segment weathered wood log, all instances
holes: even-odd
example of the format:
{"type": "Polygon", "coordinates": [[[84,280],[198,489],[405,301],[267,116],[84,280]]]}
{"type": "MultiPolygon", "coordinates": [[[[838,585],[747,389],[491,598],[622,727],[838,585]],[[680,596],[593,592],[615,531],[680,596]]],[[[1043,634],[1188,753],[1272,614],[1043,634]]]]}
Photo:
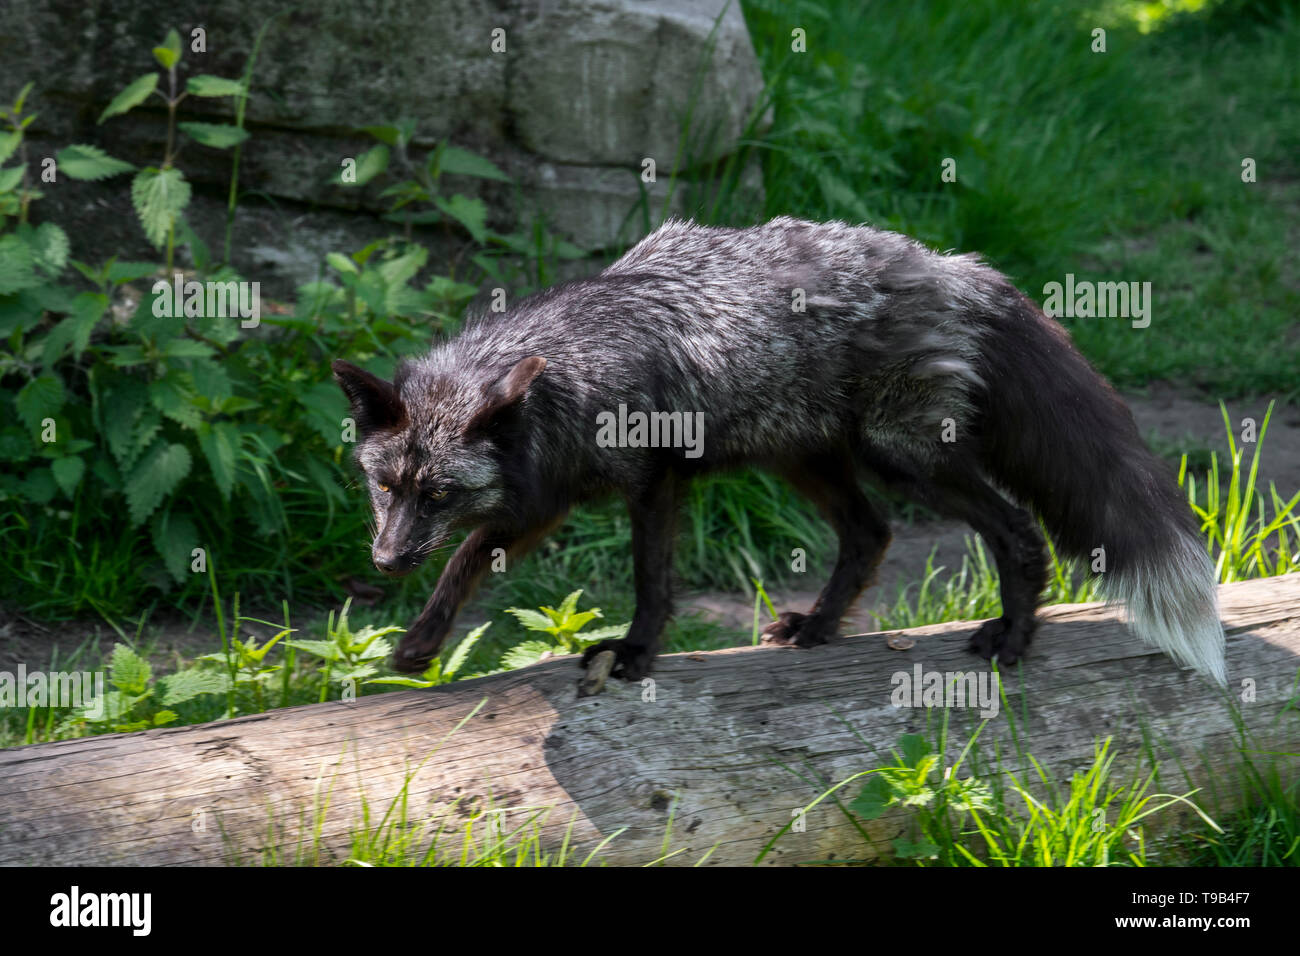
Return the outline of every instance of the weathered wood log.
{"type": "MultiPolygon", "coordinates": [[[[943,714],[899,703],[898,674],[990,671],[965,649],[971,624],[949,624],[910,630],[911,648],[888,648],[888,633],[848,639],[810,650],[758,647],[664,656],[645,686],[611,680],[599,697],[578,697],[576,658],[562,658],[514,672],[447,686],[295,708],[197,726],[80,739],[0,751],[0,864],[213,864],[256,861],[269,850],[292,862],[295,844],[329,794],[320,840],[328,859],[347,859],[350,832],[360,826],[359,792],[377,820],[409,776],[410,817],[440,812],[463,815],[489,795],[495,807],[553,807],[542,837],[557,844],[571,819],[573,845],[588,849],[619,828],[627,828],[601,852],[606,862],[643,864],[660,857],[671,810],[670,864],[726,864],[750,864],[767,841],[828,786],[856,772],[882,765],[902,734],[932,727],[943,714]]],[[[1147,649],[1100,604],[1049,608],[1025,665],[1004,675],[1006,703],[982,731],[981,748],[999,742],[1003,768],[1025,766],[1009,736],[1013,720],[1023,748],[1061,779],[1091,762],[1095,739],[1113,734],[1121,763],[1134,760],[1145,741],[1163,761],[1158,787],[1173,792],[1205,787],[1198,800],[1223,809],[1237,800],[1240,751],[1300,751],[1300,717],[1293,706],[1300,655],[1300,575],[1221,587],[1231,685],[1227,695],[1147,649]],[[1234,707],[1249,738],[1245,743],[1233,720],[1234,707]]],[[[868,842],[829,800],[805,815],[802,832],[784,833],[763,864],[875,858],[902,832],[902,818],[888,815],[867,825],[868,842]]],[[[951,733],[964,742],[980,717],[974,708],[949,712],[951,733]]]]}

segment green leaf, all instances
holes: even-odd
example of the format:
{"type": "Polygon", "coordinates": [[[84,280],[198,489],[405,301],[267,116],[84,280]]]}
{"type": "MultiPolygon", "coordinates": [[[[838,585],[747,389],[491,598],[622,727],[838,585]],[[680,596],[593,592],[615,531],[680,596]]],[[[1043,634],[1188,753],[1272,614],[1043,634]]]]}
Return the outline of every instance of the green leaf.
{"type": "Polygon", "coordinates": [[[132,524],[138,526],[172,493],[189,473],[192,463],[190,453],[183,445],[166,443],[160,440],[155,442],[149,452],[140,459],[127,483],[126,496],[132,524]]]}
{"type": "Polygon", "coordinates": [[[169,70],[177,64],[181,57],[181,40],[178,32],[173,28],[167,35],[162,45],[152,48],[153,55],[163,68],[169,70]]]}
{"type": "Polygon", "coordinates": [[[199,408],[195,406],[193,393],[182,384],[173,372],[151,383],[149,387],[151,402],[162,414],[188,429],[195,429],[203,418],[199,408]]]}
{"type": "Polygon", "coordinates": [[[239,80],[229,79],[213,75],[200,74],[187,78],[187,91],[192,95],[203,97],[220,97],[241,95],[244,91],[243,83],[239,80]]]}
{"type": "Polygon", "coordinates": [[[536,663],[546,652],[552,652],[556,649],[547,642],[535,640],[529,640],[514,646],[503,654],[501,660],[502,665],[508,669],[516,669],[536,663]]]}
{"type": "Polygon", "coordinates": [[[100,420],[101,426],[111,452],[120,464],[126,466],[135,449],[134,437],[136,421],[148,398],[146,386],[135,378],[120,377],[105,389],[100,420]]]}
{"type": "Polygon", "coordinates": [[[443,671],[446,676],[453,676],[458,672],[465,662],[473,648],[482,637],[492,623],[489,621],[469,633],[456,647],[449,657],[443,671]]]}
{"type": "Polygon", "coordinates": [[[0,193],[5,193],[14,190],[22,182],[26,164],[6,169],[0,169],[0,193]]]}
{"type": "Polygon", "coordinates": [[[394,685],[420,689],[425,689],[438,685],[438,680],[424,680],[416,678],[402,677],[385,677],[366,680],[366,684],[394,685]]]}
{"type": "MultiPolygon", "coordinates": [[[[214,408],[219,408],[223,402],[233,394],[233,387],[225,368],[215,362],[197,357],[191,363],[190,368],[198,394],[208,399],[214,408]]],[[[174,340],[178,342],[187,340],[174,340]]]]}
{"type": "Polygon", "coordinates": [[[574,635],[575,639],[584,645],[610,638],[622,638],[630,627],[630,621],[623,624],[608,626],[587,631],[574,635]]]}
{"type": "Polygon", "coordinates": [[[102,318],[109,307],[108,297],[101,293],[82,292],[73,300],[73,310],[66,321],[72,324],[74,331],[73,339],[74,357],[79,358],[88,346],[90,337],[95,327],[102,318]]]}
{"type": "Polygon", "coordinates": [[[150,276],[159,271],[159,267],[156,263],[124,261],[120,262],[114,261],[107,270],[108,277],[114,285],[118,285],[150,276]]]}
{"type": "Polygon", "coordinates": [[[214,349],[205,343],[185,338],[176,338],[168,341],[163,351],[170,358],[199,359],[206,359],[212,357],[215,353],[214,349]]]}
{"type": "Polygon", "coordinates": [[[80,482],[85,470],[85,463],[81,458],[75,455],[70,455],[53,461],[51,467],[54,478],[60,488],[68,498],[72,498],[75,491],[80,482]]]}
{"type": "Polygon", "coordinates": [[[58,489],[51,469],[47,467],[39,467],[28,472],[23,481],[21,492],[25,498],[39,504],[48,504],[58,489]]]}
{"type": "Polygon", "coordinates": [[[77,324],[72,317],[66,317],[58,322],[45,337],[42,346],[42,363],[48,369],[59,361],[78,334],[77,324]]]}
{"type": "Polygon", "coordinates": [[[341,444],[341,421],[348,413],[348,403],[341,390],[331,382],[316,384],[305,390],[298,397],[302,416],[308,425],[321,435],[328,447],[333,448],[341,444]]]}
{"type": "Polygon", "coordinates": [[[135,167],[131,164],[111,157],[101,149],[92,145],[76,144],[64,148],[56,154],[57,169],[74,180],[98,181],[125,172],[132,171],[135,167]]]}
{"type": "Polygon", "coordinates": [[[545,631],[555,627],[551,619],[533,609],[507,608],[506,612],[516,617],[523,626],[530,630],[545,631]]]}
{"type": "Polygon", "coordinates": [[[929,743],[923,736],[915,734],[904,734],[899,741],[905,765],[912,767],[917,767],[921,761],[930,751],[929,743]]]}
{"type": "Polygon", "coordinates": [[[19,417],[32,433],[39,431],[43,420],[52,417],[62,409],[66,398],[64,387],[60,379],[48,374],[31,380],[16,394],[15,403],[19,417]]]}
{"type": "Polygon", "coordinates": [[[130,84],[117,95],[105,109],[99,118],[98,123],[102,124],[106,119],[126,112],[143,102],[156,88],[158,77],[158,73],[149,73],[139,77],[130,84]]]}
{"type": "Polygon", "coordinates": [[[180,130],[202,145],[220,149],[230,148],[248,139],[250,134],[245,130],[232,125],[195,122],[177,123],[180,130]]]}
{"type": "Polygon", "coordinates": [[[892,800],[893,792],[888,783],[881,774],[873,774],[868,779],[858,796],[849,804],[848,808],[866,820],[873,820],[878,818],[884,811],[892,800]]]}
{"type": "Polygon", "coordinates": [[[347,181],[342,178],[346,169],[341,168],[335,182],[351,187],[358,187],[364,185],[386,170],[389,159],[389,148],[382,144],[378,144],[358,157],[355,162],[355,181],[347,181]]]}
{"type": "Polygon", "coordinates": [[[33,456],[33,446],[31,437],[16,429],[11,428],[0,432],[0,461],[14,463],[22,462],[33,456]]]}
{"type": "Polygon", "coordinates": [[[7,133],[0,133],[0,163],[7,161],[10,156],[17,150],[21,143],[22,135],[20,131],[14,131],[7,133]]]}
{"type": "Polygon", "coordinates": [[[925,841],[914,843],[900,838],[892,841],[895,854],[899,859],[936,859],[941,849],[937,845],[925,841]]]}
{"type": "Polygon", "coordinates": [[[214,424],[202,423],[198,426],[198,435],[201,448],[207,460],[218,490],[225,499],[229,500],[235,478],[236,463],[239,450],[239,432],[237,426],[227,422],[219,422],[214,424]]]}
{"type": "Polygon", "coordinates": [[[140,695],[146,691],[152,675],[152,669],[147,660],[141,657],[125,644],[117,643],[114,648],[109,667],[109,682],[123,694],[140,695]]]}
{"type": "Polygon", "coordinates": [[[37,227],[30,235],[30,244],[33,254],[34,263],[52,278],[58,275],[67,265],[70,248],[68,237],[62,228],[53,223],[47,222],[37,227]]]}
{"type": "Polygon", "coordinates": [[[298,641],[285,641],[286,646],[294,648],[329,661],[339,661],[342,651],[334,641],[296,640],[298,641]]]}
{"type": "Polygon", "coordinates": [[[408,119],[396,124],[364,126],[362,130],[388,146],[396,146],[410,142],[414,134],[415,122],[408,119]]]}
{"type": "Polygon", "coordinates": [[[360,270],[350,257],[338,252],[331,252],[326,255],[326,262],[337,271],[346,274],[358,274],[360,270]]]}
{"type": "Polygon", "coordinates": [[[486,242],[486,229],[487,207],[482,200],[455,194],[448,201],[440,197],[435,197],[435,205],[447,215],[460,223],[470,234],[477,243],[486,242]]]}
{"type": "Polygon", "coordinates": [[[511,183],[512,179],[488,159],[466,150],[451,146],[445,146],[438,157],[438,173],[462,175],[511,183]]]}
{"type": "Polygon", "coordinates": [[[21,114],[27,97],[34,86],[34,82],[30,81],[23,86],[15,100],[12,109],[12,113],[16,116],[21,114]]]}
{"type": "Polygon", "coordinates": [[[574,614],[571,614],[562,621],[565,630],[571,632],[576,632],[592,620],[603,616],[598,609],[594,609],[574,614]]]}
{"type": "Polygon", "coordinates": [[[369,310],[379,316],[387,315],[388,286],[380,273],[373,269],[368,269],[362,273],[356,287],[358,294],[369,310]]]}
{"type": "Polygon", "coordinates": [[[197,270],[202,273],[206,273],[211,265],[210,251],[207,245],[192,228],[187,220],[181,219],[177,224],[177,237],[179,242],[189,247],[191,255],[197,270]]]}
{"type": "Polygon", "coordinates": [[[204,694],[223,694],[228,691],[230,683],[228,674],[199,667],[191,667],[161,678],[158,683],[163,692],[161,700],[162,705],[168,707],[184,703],[204,694]]]}
{"type": "Polygon", "coordinates": [[[579,599],[582,593],[582,588],[568,593],[558,609],[562,620],[566,619],[574,614],[579,599]]]}
{"type": "Polygon", "coordinates": [[[127,458],[122,463],[123,468],[126,472],[139,457],[143,453],[150,448],[162,426],[162,417],[156,410],[150,407],[141,408],[139,417],[132,435],[127,458]]]}
{"type": "Polygon", "coordinates": [[[137,173],[132,185],[132,201],[138,216],[148,238],[157,247],[162,246],[174,221],[188,204],[190,197],[190,186],[178,168],[172,167],[161,170],[149,166],[137,173]]]}
{"type": "Polygon", "coordinates": [[[170,511],[158,511],[152,523],[153,543],[165,566],[177,584],[182,584],[189,573],[193,549],[199,546],[199,534],[192,520],[186,515],[170,511]]]}
{"type": "Polygon", "coordinates": [[[34,271],[34,258],[28,245],[15,234],[0,236],[0,296],[6,296],[37,285],[40,281],[34,271]]]}
{"type": "Polygon", "coordinates": [[[446,302],[456,304],[467,302],[478,292],[477,286],[467,283],[460,283],[446,276],[439,275],[432,278],[426,286],[426,291],[440,300],[446,302]]]}

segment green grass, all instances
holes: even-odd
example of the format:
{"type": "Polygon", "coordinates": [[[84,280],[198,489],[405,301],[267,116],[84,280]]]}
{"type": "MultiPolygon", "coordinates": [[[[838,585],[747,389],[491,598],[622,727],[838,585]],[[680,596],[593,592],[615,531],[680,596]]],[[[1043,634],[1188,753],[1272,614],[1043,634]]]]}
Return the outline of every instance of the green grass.
{"type": "MultiPolygon", "coordinates": [[[[890,754],[877,754],[878,765],[850,776],[821,792],[802,812],[829,800],[869,839],[863,824],[892,810],[904,824],[903,834],[891,841],[891,864],[927,866],[1300,866],[1300,783],[1293,770],[1298,753],[1261,752],[1247,731],[1236,703],[1229,697],[1211,706],[1226,706],[1238,731],[1238,758],[1218,767],[1201,767],[1200,779],[1209,785],[1198,789],[1179,758],[1163,760],[1150,727],[1142,726],[1140,746],[1121,755],[1110,737],[1094,739],[1093,759],[1062,780],[1025,748],[1029,703],[1013,707],[999,687],[1007,735],[991,745],[980,739],[990,721],[977,722],[965,740],[951,728],[952,708],[926,712],[923,732],[905,734],[890,754]],[[1219,794],[1235,794],[1226,804],[1219,794]]],[[[756,863],[780,842],[789,824],[765,845],[756,863]]]]}
{"type": "Polygon", "coordinates": [[[1137,330],[1117,319],[1066,319],[1081,350],[1113,381],[1128,388],[1166,379],[1209,389],[1224,397],[1271,392],[1297,397],[1300,339],[1293,332],[1300,292],[1292,249],[1300,199],[1295,156],[1300,152],[1300,21],[1293,5],[1279,4],[1275,15],[1245,16],[1239,4],[1208,4],[1198,14],[1160,19],[1150,33],[1137,32],[1134,15],[1149,4],[979,0],[920,0],[890,8],[887,28],[848,0],[815,3],[748,0],[742,5],[767,79],[774,120],[770,130],[752,129],[750,154],[736,159],[723,194],[697,200],[703,214],[737,224],[781,214],[869,222],[908,233],[938,248],[981,252],[1041,303],[1044,284],[1074,273],[1079,279],[1151,281],[1154,302],[1151,327],[1137,330]],[[752,154],[761,158],[764,190],[761,205],[735,174],[752,154]],[[791,28],[807,30],[809,53],[791,52],[791,28]],[[1091,29],[1107,28],[1107,51],[1091,52],[1091,29]],[[1256,160],[1258,183],[1242,183],[1242,159],[1256,160]],[[956,160],[957,182],[941,182],[941,163],[956,160]]]}

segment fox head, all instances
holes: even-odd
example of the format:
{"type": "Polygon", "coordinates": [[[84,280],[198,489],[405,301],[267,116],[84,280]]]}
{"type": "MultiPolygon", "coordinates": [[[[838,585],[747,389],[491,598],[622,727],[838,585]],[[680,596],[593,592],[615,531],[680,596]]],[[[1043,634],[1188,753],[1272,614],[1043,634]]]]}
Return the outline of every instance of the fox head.
{"type": "Polygon", "coordinates": [[[355,458],[365,477],[378,526],[371,553],[375,566],[386,575],[407,574],[460,529],[476,527],[509,514],[507,490],[502,471],[502,441],[515,410],[547,362],[540,355],[525,358],[505,370],[477,376],[462,372],[436,373],[420,365],[400,364],[391,383],[343,360],[331,363],[335,378],[349,400],[359,438],[355,458]]]}

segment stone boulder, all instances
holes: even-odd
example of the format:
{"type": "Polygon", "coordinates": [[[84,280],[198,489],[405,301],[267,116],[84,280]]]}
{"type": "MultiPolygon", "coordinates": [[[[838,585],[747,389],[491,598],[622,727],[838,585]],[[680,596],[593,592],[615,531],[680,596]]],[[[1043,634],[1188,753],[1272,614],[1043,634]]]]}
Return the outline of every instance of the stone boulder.
{"type": "MultiPolygon", "coordinates": [[[[732,154],[761,97],[762,79],[739,6],[734,0],[537,0],[320,0],[290,8],[278,0],[226,0],[175,5],[148,0],[8,0],[0,46],[0,96],[11,97],[27,79],[36,82],[32,100],[41,114],[32,132],[37,157],[71,142],[95,143],[136,164],[157,163],[167,120],[161,97],[99,126],[96,119],[115,93],[139,75],[157,69],[149,51],[171,27],[179,31],[186,47],[181,73],[242,74],[261,26],[269,21],[255,68],[240,179],[241,190],[295,216],[295,241],[313,255],[312,231],[334,244],[351,211],[383,212],[382,183],[352,190],[330,183],[342,162],[374,144],[358,127],[414,119],[417,151],[443,140],[489,157],[514,178],[515,185],[458,177],[452,188],[486,200],[493,224],[509,228],[521,212],[540,213],[555,231],[587,251],[630,241],[661,216],[674,166],[688,175],[732,154]],[[192,31],[202,28],[207,52],[190,51],[192,31]],[[654,160],[656,182],[642,182],[645,160],[654,160]]],[[[219,210],[230,173],[230,154],[190,143],[177,162],[219,210]]],[[[125,191],[121,179],[104,184],[70,183],[63,199],[93,218],[93,206],[125,191]]],[[[182,119],[227,123],[230,101],[190,98],[181,105],[182,119]]],[[[668,208],[674,215],[691,213],[677,189],[668,208]]],[[[62,187],[46,189],[56,209],[62,187]]]]}

